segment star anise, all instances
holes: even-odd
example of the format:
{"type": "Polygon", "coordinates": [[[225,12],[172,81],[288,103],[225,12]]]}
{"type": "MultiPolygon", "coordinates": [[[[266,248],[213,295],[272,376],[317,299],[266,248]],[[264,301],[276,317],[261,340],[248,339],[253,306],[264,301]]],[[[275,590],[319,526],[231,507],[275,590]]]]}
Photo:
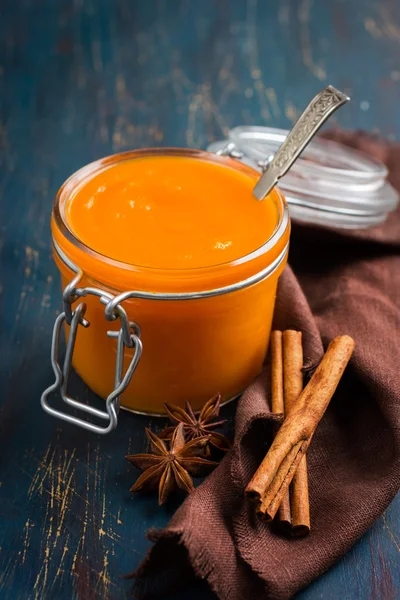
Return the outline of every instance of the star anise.
{"type": "Polygon", "coordinates": [[[152,453],[146,454],[129,455],[125,458],[134,465],[144,471],[133,486],[130,491],[151,490],[158,486],[158,500],[160,505],[164,503],[172,491],[177,487],[189,493],[194,489],[193,482],[191,476],[202,476],[207,474],[219,463],[197,456],[203,452],[208,441],[208,437],[202,437],[186,442],[184,436],[183,424],[177,426],[172,436],[169,449],[163,440],[146,428],[146,433],[151,445],[152,453]]]}
{"type": "MultiPolygon", "coordinates": [[[[226,420],[215,420],[219,415],[221,396],[217,395],[206,402],[197,418],[188,401],[186,404],[186,410],[180,407],[166,403],[164,405],[172,423],[179,424],[183,424],[185,437],[188,441],[205,436],[208,436],[209,443],[220,450],[226,451],[230,449],[231,443],[226,436],[212,430],[224,424],[226,420]]],[[[176,424],[175,427],[166,428],[159,436],[163,439],[170,439],[173,434],[176,424]]],[[[207,452],[208,446],[205,447],[207,452]]]]}

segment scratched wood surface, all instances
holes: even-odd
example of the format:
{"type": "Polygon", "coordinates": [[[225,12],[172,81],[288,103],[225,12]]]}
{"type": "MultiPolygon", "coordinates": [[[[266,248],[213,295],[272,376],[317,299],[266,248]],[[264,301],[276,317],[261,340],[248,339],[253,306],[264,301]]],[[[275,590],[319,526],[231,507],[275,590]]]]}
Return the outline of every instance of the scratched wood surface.
{"type": "MultiPolygon", "coordinates": [[[[162,428],[159,420],[123,414],[117,434],[102,439],[53,420],[39,409],[40,392],[52,381],[49,351],[52,324],[60,308],[60,286],[50,250],[49,219],[52,199],[60,183],[77,168],[97,158],[123,149],[159,145],[203,147],[235,124],[290,125],[304,105],[323,84],[330,82],[350,93],[354,101],[336,117],[343,127],[378,129],[387,136],[400,137],[400,4],[393,1],[241,0],[164,1],[144,0],[2,0],[0,25],[1,271],[1,327],[0,331],[1,391],[0,432],[0,599],[88,600],[125,598],[131,585],[120,576],[136,568],[149,545],[144,536],[148,527],[165,525],[173,510],[157,507],[155,499],[131,497],[128,490],[136,475],[123,458],[126,453],[144,451],[143,426],[162,428]]],[[[304,600],[344,598],[392,599],[400,596],[400,502],[398,498],[349,554],[298,597],[304,600]]],[[[203,584],[172,598],[213,598],[203,584]]],[[[71,389],[80,399],[94,398],[76,378],[71,389]]]]}

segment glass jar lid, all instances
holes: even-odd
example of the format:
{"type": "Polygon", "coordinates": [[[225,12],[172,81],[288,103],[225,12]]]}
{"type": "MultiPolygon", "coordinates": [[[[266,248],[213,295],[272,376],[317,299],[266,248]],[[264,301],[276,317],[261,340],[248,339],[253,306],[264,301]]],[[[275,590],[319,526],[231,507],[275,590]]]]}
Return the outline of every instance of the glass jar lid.
{"type": "MultiPolygon", "coordinates": [[[[279,186],[282,190],[290,207],[291,219],[346,228],[371,227],[383,222],[398,203],[398,194],[387,180],[388,171],[386,166],[359,151],[339,143],[321,138],[316,138],[309,144],[287,174],[280,181],[279,186]]],[[[261,171],[268,163],[288,134],[288,130],[267,127],[242,126],[231,129],[227,139],[215,142],[208,146],[207,151],[230,154],[252,167],[261,171]]]]}

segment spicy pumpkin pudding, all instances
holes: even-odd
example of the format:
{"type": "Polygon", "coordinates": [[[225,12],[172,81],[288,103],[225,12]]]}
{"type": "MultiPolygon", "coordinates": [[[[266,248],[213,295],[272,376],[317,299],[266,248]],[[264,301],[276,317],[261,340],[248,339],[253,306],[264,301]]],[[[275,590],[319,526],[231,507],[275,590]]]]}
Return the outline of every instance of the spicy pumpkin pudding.
{"type": "Polygon", "coordinates": [[[161,155],[129,160],[112,165],[90,179],[72,195],[66,208],[66,215],[70,229],[79,239],[99,253],[125,263],[159,269],[190,269],[217,265],[242,258],[261,247],[270,237],[276,226],[278,216],[275,202],[269,201],[257,202],[251,193],[255,182],[254,176],[220,164],[194,158],[161,155]]]}

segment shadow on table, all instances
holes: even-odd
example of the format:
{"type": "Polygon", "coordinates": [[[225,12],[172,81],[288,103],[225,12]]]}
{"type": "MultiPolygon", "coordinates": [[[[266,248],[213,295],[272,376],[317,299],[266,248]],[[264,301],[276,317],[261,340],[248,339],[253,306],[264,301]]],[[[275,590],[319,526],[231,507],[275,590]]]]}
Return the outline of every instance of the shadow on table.
{"type": "Polygon", "coordinates": [[[163,597],[163,600],[188,600],[190,597],[190,600],[218,600],[218,598],[210,589],[207,583],[203,581],[199,581],[194,584],[190,586],[183,588],[180,592],[173,595],[169,598],[163,597]]]}

